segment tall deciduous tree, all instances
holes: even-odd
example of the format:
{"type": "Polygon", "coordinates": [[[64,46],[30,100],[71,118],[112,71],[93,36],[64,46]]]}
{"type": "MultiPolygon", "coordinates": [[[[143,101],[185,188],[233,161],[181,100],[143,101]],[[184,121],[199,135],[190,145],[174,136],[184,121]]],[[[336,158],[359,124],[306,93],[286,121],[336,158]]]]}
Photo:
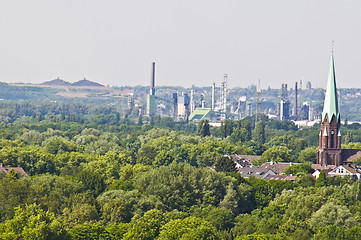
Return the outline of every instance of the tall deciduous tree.
{"type": "Polygon", "coordinates": [[[209,121],[206,119],[204,119],[200,121],[197,126],[197,134],[202,137],[209,136],[210,136],[210,130],[209,121]]]}
{"type": "Polygon", "coordinates": [[[264,144],[265,142],[265,125],[263,121],[261,121],[257,123],[252,135],[254,141],[260,144],[264,144]]]}

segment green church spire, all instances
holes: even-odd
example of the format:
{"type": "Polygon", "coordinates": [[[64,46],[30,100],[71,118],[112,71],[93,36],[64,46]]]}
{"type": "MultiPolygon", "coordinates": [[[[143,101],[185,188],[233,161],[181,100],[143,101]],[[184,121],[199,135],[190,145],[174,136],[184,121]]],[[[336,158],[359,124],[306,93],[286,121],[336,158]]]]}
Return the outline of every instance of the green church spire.
{"type": "Polygon", "coordinates": [[[324,121],[325,119],[326,113],[328,117],[328,120],[330,123],[333,115],[335,116],[335,120],[338,121],[340,116],[339,117],[339,112],[337,94],[337,93],[334,64],[333,53],[332,51],[330,69],[325,97],[324,106],[322,114],[322,119],[320,120],[324,121]]]}

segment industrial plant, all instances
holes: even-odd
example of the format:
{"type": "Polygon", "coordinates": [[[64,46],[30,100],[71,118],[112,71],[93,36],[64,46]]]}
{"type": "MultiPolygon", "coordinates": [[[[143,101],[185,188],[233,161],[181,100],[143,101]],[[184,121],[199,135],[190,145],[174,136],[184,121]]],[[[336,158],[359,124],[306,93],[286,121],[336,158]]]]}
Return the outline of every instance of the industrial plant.
{"type": "Polygon", "coordinates": [[[210,86],[201,88],[193,86],[188,89],[173,87],[160,87],[156,90],[156,62],[152,63],[149,91],[146,95],[146,103],[142,104],[144,94],[138,94],[138,104],[134,99],[133,95],[129,96],[128,101],[128,113],[134,113],[134,109],[137,108],[136,114],[151,117],[157,115],[164,117],[170,117],[176,121],[184,120],[197,122],[203,119],[207,119],[212,123],[219,123],[226,119],[239,120],[248,116],[255,116],[255,122],[259,121],[261,115],[267,115],[270,119],[287,120],[291,120],[302,124],[306,124],[315,120],[319,114],[320,110],[319,106],[312,106],[311,101],[308,95],[312,90],[310,81],[306,83],[306,89],[302,89],[303,79],[295,83],[294,88],[288,89],[288,84],[282,84],[280,89],[261,89],[261,79],[258,79],[257,86],[252,85],[241,91],[230,89],[227,86],[229,75],[225,73],[219,84],[214,80],[210,82],[210,86]]]}

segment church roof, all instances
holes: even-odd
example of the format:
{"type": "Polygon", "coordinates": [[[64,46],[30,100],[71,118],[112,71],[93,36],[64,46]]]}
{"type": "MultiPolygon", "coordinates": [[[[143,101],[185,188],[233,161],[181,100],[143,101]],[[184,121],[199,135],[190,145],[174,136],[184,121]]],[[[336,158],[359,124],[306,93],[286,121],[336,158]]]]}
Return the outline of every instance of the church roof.
{"type": "Polygon", "coordinates": [[[326,92],[323,111],[322,114],[322,121],[324,121],[327,114],[328,120],[330,123],[333,115],[334,115],[337,122],[340,118],[339,113],[336,83],[335,74],[334,63],[333,54],[332,52],[331,58],[331,62],[329,75],[328,79],[326,92]]]}

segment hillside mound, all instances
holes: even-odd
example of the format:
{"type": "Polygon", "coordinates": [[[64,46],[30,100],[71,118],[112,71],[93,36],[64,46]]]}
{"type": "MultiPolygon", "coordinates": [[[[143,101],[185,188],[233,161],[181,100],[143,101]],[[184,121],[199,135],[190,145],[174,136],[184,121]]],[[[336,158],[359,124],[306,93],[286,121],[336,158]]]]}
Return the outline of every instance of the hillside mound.
{"type": "Polygon", "coordinates": [[[89,86],[98,87],[102,87],[104,86],[100,84],[95,82],[90,81],[84,78],[83,80],[78,81],[71,84],[73,86],[89,86]]]}
{"type": "Polygon", "coordinates": [[[70,83],[63,80],[59,78],[52,80],[41,83],[40,85],[47,85],[62,86],[66,86],[70,85],[70,83]]]}

